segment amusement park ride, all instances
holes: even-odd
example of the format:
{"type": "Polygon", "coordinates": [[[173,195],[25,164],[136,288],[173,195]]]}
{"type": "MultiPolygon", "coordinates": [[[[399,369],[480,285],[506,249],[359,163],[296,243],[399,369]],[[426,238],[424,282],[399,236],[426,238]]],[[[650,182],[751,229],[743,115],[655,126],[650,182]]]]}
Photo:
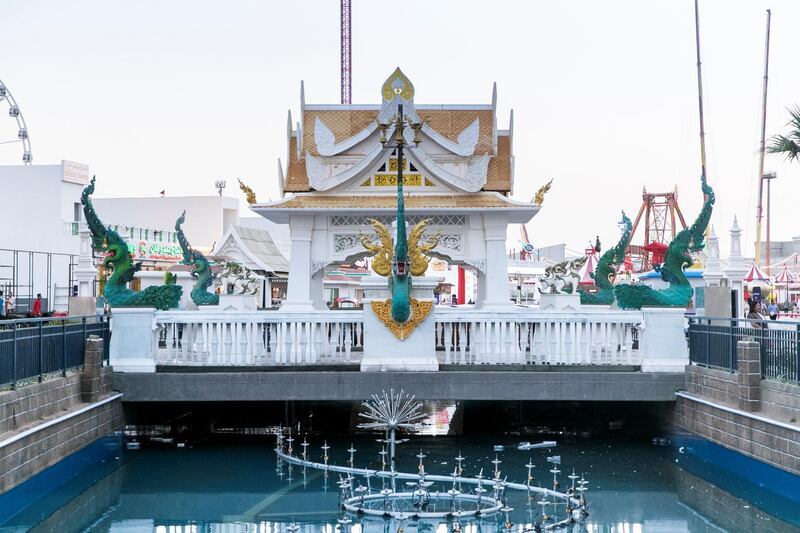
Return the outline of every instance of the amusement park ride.
{"type": "Polygon", "coordinates": [[[634,221],[627,252],[630,257],[635,272],[644,272],[650,270],[654,264],[659,264],[663,262],[668,243],[674,238],[677,232],[687,227],[678,203],[677,187],[673,192],[659,193],[650,193],[643,189],[642,198],[642,203],[634,221]],[[638,227],[644,216],[643,237],[642,244],[634,244],[638,227]]]}
{"type": "Polygon", "coordinates": [[[17,133],[16,138],[8,139],[0,136],[0,145],[20,144],[22,147],[22,162],[26,165],[32,164],[32,155],[29,134],[25,121],[19,106],[15,100],[7,86],[0,79],[0,104],[6,104],[8,108],[8,116],[16,121],[17,128],[17,133]]]}

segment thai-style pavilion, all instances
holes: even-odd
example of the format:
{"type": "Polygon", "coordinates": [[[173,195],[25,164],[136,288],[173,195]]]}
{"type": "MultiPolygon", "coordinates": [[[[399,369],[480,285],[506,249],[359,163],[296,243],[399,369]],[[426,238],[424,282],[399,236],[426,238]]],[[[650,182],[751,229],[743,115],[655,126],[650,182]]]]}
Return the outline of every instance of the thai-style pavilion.
{"type": "MultiPolygon", "coordinates": [[[[478,305],[487,308],[510,305],[507,266],[506,237],[508,224],[527,223],[537,212],[540,206],[509,199],[514,187],[513,112],[507,129],[497,128],[496,86],[489,104],[415,104],[415,89],[408,78],[397,68],[382,85],[380,105],[306,104],[302,84],[300,98],[300,120],[295,126],[289,113],[286,165],[279,161],[279,184],[282,200],[253,205],[253,210],[271,221],[289,224],[291,245],[287,299],[283,308],[300,310],[325,309],[323,278],[325,269],[366,256],[358,234],[370,233],[369,218],[392,224],[396,207],[397,157],[389,142],[382,145],[380,125],[392,122],[401,104],[406,119],[423,123],[419,145],[409,137],[405,154],[403,179],[407,223],[413,224],[422,219],[431,219],[426,233],[440,232],[441,237],[433,255],[472,270],[478,278],[478,305]]],[[[391,139],[394,132],[392,125],[385,134],[391,139]]]]}

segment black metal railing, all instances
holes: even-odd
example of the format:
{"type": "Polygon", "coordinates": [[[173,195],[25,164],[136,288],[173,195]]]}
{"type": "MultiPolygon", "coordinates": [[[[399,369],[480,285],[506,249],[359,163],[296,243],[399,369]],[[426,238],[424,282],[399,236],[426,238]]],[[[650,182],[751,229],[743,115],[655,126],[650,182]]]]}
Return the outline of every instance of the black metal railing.
{"type": "Polygon", "coordinates": [[[0,387],[9,386],[16,388],[19,383],[33,380],[40,381],[47,375],[58,374],[64,376],[69,370],[83,365],[86,340],[89,335],[96,335],[103,339],[104,352],[103,357],[104,364],[108,364],[110,335],[109,320],[107,316],[97,316],[36,318],[0,321],[0,387]]]}
{"type": "Polygon", "coordinates": [[[800,383],[800,322],[704,317],[690,317],[689,322],[689,350],[691,363],[703,366],[725,369],[733,372],[737,370],[737,342],[749,338],[759,343],[762,377],[770,379],[800,383]]]}

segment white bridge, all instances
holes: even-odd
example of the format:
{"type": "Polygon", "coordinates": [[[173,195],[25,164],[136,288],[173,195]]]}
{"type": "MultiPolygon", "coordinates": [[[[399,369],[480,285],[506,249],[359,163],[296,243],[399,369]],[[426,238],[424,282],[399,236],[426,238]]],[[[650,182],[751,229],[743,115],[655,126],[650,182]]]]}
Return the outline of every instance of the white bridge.
{"type": "MultiPolygon", "coordinates": [[[[152,345],[156,364],[174,366],[260,366],[335,365],[357,364],[361,359],[363,343],[363,312],[359,310],[294,313],[275,311],[248,312],[169,311],[155,312],[152,345]]],[[[470,365],[491,364],[514,365],[548,364],[553,365],[640,365],[642,352],[638,348],[638,336],[644,322],[643,312],[634,311],[593,311],[550,313],[524,308],[512,308],[507,312],[445,308],[436,310],[435,339],[439,363],[443,365],[470,365]]]]}

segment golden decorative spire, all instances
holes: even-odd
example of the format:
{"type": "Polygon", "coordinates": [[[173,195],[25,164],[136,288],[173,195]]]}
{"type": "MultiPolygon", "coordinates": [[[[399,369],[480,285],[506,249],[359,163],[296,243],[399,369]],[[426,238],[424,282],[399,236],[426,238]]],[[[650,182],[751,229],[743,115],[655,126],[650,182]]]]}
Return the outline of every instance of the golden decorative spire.
{"type": "Polygon", "coordinates": [[[410,81],[401,70],[398,66],[395,71],[387,78],[382,88],[382,94],[384,101],[392,101],[396,96],[400,96],[404,100],[409,101],[413,99],[414,93],[414,88],[410,81]]]}
{"type": "Polygon", "coordinates": [[[553,182],[552,178],[548,183],[541,187],[536,193],[532,201],[533,205],[542,205],[544,198],[545,194],[549,191],[553,182]]]}
{"type": "Polygon", "coordinates": [[[239,178],[238,181],[240,190],[246,194],[246,199],[248,204],[253,204],[257,203],[256,195],[252,188],[246,185],[239,178]]]}

